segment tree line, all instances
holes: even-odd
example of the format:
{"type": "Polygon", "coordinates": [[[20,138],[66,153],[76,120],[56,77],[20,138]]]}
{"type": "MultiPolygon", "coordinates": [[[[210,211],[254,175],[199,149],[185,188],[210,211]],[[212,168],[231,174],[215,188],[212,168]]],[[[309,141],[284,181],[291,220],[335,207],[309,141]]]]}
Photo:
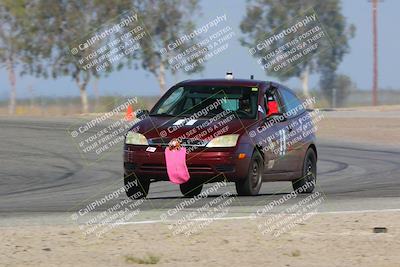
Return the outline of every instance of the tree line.
{"type": "MultiPolygon", "coordinates": [[[[16,107],[17,77],[23,75],[55,79],[63,76],[72,77],[80,93],[82,108],[82,112],[88,112],[87,86],[93,80],[126,67],[137,69],[142,68],[150,72],[157,80],[162,93],[166,90],[166,72],[177,72],[168,61],[168,57],[159,52],[165,47],[196,28],[196,17],[201,15],[199,0],[166,0],[162,1],[120,0],[109,1],[105,0],[57,0],[53,1],[43,0],[0,0],[0,65],[6,69],[10,86],[9,113],[14,115],[16,107]],[[127,10],[136,10],[142,22],[151,38],[144,39],[142,44],[145,48],[100,72],[95,69],[83,70],[72,56],[68,55],[70,45],[85,34],[95,30],[127,10]]],[[[276,75],[279,79],[284,80],[291,77],[297,77],[303,80],[303,89],[307,90],[305,81],[309,74],[315,72],[321,74],[321,84],[329,97],[337,76],[335,72],[344,55],[349,51],[348,40],[354,35],[354,27],[347,25],[341,11],[340,0],[319,1],[315,0],[283,0],[279,1],[269,0],[252,0],[247,2],[247,8],[240,25],[243,36],[241,42],[244,47],[253,46],[265,38],[265,34],[289,21],[300,11],[313,6],[334,43],[327,53],[313,57],[309,60],[298,65],[288,73],[276,75]]],[[[177,48],[174,52],[179,53],[194,45],[199,39],[193,38],[177,48]]],[[[198,72],[203,70],[203,65],[198,65],[189,72],[198,72]]]]}

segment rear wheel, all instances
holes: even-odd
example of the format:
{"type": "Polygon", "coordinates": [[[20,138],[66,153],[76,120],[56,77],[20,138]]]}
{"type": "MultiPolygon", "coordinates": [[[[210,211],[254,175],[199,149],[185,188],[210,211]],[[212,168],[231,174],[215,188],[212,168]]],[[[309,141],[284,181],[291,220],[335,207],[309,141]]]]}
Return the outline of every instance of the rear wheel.
{"type": "Polygon", "coordinates": [[[193,197],[199,195],[201,192],[203,187],[203,183],[199,183],[192,180],[190,180],[185,183],[181,184],[180,185],[180,190],[183,195],[187,197],[193,197]]]}
{"type": "Polygon", "coordinates": [[[150,184],[150,180],[137,178],[132,174],[133,175],[128,176],[124,175],[124,181],[126,194],[129,198],[134,199],[138,199],[145,198],[147,195],[149,191],[150,184]]]}
{"type": "Polygon", "coordinates": [[[259,152],[255,151],[252,156],[249,167],[248,174],[245,180],[236,182],[235,184],[236,186],[236,190],[238,195],[243,196],[257,195],[258,194],[262,184],[263,163],[263,159],[259,152]]]}
{"type": "Polygon", "coordinates": [[[297,191],[297,192],[301,194],[304,193],[312,193],[314,190],[316,182],[317,176],[317,167],[316,163],[317,163],[316,155],[313,149],[308,149],[304,160],[303,167],[302,177],[293,181],[292,180],[293,189],[297,191]]]}

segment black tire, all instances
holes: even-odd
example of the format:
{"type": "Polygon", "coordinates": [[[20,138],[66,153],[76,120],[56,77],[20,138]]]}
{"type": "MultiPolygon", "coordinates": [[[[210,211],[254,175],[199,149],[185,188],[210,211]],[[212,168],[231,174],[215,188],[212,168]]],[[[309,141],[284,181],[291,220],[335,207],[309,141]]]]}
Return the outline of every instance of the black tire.
{"type": "Polygon", "coordinates": [[[180,185],[180,190],[182,194],[186,197],[193,197],[199,195],[201,192],[203,187],[203,183],[196,182],[192,180],[189,180],[188,182],[181,184],[180,185]]]}
{"type": "Polygon", "coordinates": [[[299,178],[293,181],[292,180],[293,189],[296,191],[301,194],[307,193],[311,193],[314,191],[316,183],[317,177],[317,160],[316,155],[313,149],[312,150],[311,148],[307,150],[304,160],[303,165],[302,177],[299,178]],[[303,187],[304,190],[298,190],[303,187]],[[308,187],[307,183],[309,183],[308,187]]]}
{"type": "Polygon", "coordinates": [[[133,174],[129,176],[124,175],[124,182],[126,194],[129,198],[134,199],[139,199],[144,198],[148,195],[150,184],[150,180],[146,179],[138,179],[133,174]],[[137,183],[136,182],[137,179],[137,183]]]}
{"type": "Polygon", "coordinates": [[[239,181],[235,183],[236,187],[237,194],[240,196],[253,196],[258,194],[262,184],[262,175],[264,166],[263,163],[263,159],[259,152],[255,151],[252,156],[249,166],[248,174],[245,180],[239,181]]]}

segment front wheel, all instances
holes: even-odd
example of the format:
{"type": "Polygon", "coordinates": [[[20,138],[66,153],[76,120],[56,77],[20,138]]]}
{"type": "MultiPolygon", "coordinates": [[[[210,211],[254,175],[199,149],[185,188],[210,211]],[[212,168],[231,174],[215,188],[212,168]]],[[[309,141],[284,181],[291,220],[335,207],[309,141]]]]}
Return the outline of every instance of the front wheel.
{"type": "Polygon", "coordinates": [[[316,184],[317,174],[317,164],[316,166],[317,160],[316,155],[313,149],[308,149],[306,153],[303,165],[302,177],[299,178],[293,181],[292,180],[293,189],[297,192],[301,194],[308,193],[312,193],[314,190],[316,184]]]}
{"type": "Polygon", "coordinates": [[[137,178],[132,174],[133,175],[128,176],[124,175],[124,179],[125,191],[127,196],[132,199],[138,199],[145,198],[147,195],[149,191],[150,184],[150,180],[137,178]]]}
{"type": "Polygon", "coordinates": [[[262,184],[263,163],[263,159],[259,152],[255,151],[252,156],[249,167],[248,174],[245,180],[236,182],[236,184],[235,182],[237,194],[240,196],[253,196],[258,194],[262,184]]]}

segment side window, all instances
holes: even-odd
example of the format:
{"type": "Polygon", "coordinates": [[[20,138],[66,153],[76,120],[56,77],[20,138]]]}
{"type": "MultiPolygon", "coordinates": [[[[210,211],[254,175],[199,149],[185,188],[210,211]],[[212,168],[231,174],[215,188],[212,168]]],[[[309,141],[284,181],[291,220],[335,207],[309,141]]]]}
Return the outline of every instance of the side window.
{"type": "Polygon", "coordinates": [[[290,117],[294,117],[302,113],[303,109],[303,108],[299,99],[290,91],[286,89],[281,89],[280,92],[282,96],[285,108],[285,112],[290,114],[290,117]]]}

